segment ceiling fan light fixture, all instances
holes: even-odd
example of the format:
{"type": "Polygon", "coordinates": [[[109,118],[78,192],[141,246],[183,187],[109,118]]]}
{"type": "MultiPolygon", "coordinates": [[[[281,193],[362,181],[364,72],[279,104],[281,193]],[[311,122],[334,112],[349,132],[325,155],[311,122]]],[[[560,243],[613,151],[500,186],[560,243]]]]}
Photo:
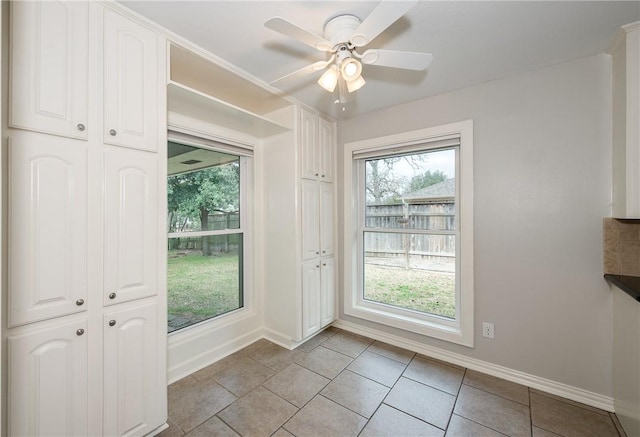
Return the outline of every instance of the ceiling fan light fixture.
{"type": "Polygon", "coordinates": [[[338,82],[338,73],[336,65],[331,65],[320,78],[317,82],[320,86],[329,92],[333,92],[335,89],[338,82]]]}
{"type": "Polygon", "coordinates": [[[362,64],[357,60],[353,58],[347,58],[342,61],[341,68],[340,68],[343,79],[348,82],[356,80],[361,76],[362,68],[362,64]]]}
{"type": "Polygon", "coordinates": [[[358,90],[363,87],[366,83],[366,82],[362,76],[361,74],[360,76],[354,80],[346,82],[347,86],[348,92],[351,93],[358,90]]]}

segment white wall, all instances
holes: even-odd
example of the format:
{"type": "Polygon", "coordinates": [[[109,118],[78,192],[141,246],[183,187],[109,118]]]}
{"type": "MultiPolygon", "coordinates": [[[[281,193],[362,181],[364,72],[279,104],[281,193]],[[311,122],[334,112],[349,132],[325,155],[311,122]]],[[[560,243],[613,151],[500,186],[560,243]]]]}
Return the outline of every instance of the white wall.
{"type": "MultiPolygon", "coordinates": [[[[612,296],[602,277],[602,217],[610,215],[611,187],[611,70],[609,56],[599,55],[417,101],[338,122],[338,157],[343,143],[470,119],[474,121],[475,307],[475,347],[468,348],[348,317],[340,307],[340,319],[436,347],[579,388],[608,397],[612,395],[612,296]],[[495,341],[481,337],[482,321],[495,322],[495,341]]],[[[344,163],[339,159],[339,175],[342,176],[344,163]]],[[[344,277],[339,276],[339,290],[343,289],[344,277]]],[[[339,193],[343,193],[344,181],[340,180],[339,193]]],[[[339,240],[343,241],[341,222],[339,240]]]]}

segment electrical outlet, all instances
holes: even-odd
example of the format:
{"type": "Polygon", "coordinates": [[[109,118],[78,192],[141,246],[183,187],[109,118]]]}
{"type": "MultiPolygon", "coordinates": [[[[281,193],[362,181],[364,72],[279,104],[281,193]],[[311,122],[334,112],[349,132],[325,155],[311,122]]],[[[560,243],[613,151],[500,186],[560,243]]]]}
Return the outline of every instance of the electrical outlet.
{"type": "Polygon", "coordinates": [[[487,322],[483,322],[483,337],[494,339],[494,324],[492,323],[487,322]]]}

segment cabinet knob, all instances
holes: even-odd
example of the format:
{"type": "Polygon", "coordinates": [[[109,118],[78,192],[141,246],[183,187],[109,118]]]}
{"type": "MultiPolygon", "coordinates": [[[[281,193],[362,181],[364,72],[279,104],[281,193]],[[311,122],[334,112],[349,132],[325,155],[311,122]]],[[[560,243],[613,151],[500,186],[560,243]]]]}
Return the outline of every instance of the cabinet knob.
{"type": "Polygon", "coordinates": [[[318,175],[319,177],[319,173],[315,173],[316,178],[318,175]]]}
{"type": "Polygon", "coordinates": [[[109,133],[111,136],[115,136],[117,135],[117,131],[115,129],[111,129],[110,128],[109,133]]]}
{"type": "Polygon", "coordinates": [[[114,320],[110,320],[108,323],[108,325],[112,327],[116,325],[116,321],[114,320]]]}
{"type": "Polygon", "coordinates": [[[84,124],[80,123],[76,125],[78,126],[77,127],[78,131],[85,131],[86,128],[84,124]]]}
{"type": "Polygon", "coordinates": [[[320,176],[323,178],[325,178],[325,175],[323,174],[320,176]]]}
{"type": "Polygon", "coordinates": [[[81,328],[79,329],[77,329],[76,334],[78,336],[80,336],[84,334],[85,330],[81,328]]]}
{"type": "Polygon", "coordinates": [[[108,295],[109,299],[113,300],[114,299],[116,298],[116,294],[117,293],[113,292],[108,295]]]}
{"type": "Polygon", "coordinates": [[[82,306],[84,303],[84,299],[77,299],[75,303],[76,303],[77,306],[82,306]]]}
{"type": "Polygon", "coordinates": [[[323,262],[323,266],[326,266],[328,264],[324,263],[323,262]]]}
{"type": "Polygon", "coordinates": [[[314,253],[317,255],[320,253],[317,251],[314,253]]]}
{"type": "Polygon", "coordinates": [[[327,252],[325,251],[324,249],[322,252],[323,254],[327,252]]]}
{"type": "Polygon", "coordinates": [[[316,265],[316,268],[320,268],[320,265],[316,265]]]}

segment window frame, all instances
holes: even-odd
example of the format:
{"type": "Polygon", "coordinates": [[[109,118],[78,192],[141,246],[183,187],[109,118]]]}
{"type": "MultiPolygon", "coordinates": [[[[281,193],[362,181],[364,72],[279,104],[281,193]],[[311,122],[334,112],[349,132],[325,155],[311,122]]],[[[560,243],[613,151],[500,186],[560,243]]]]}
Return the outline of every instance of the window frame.
{"type": "Polygon", "coordinates": [[[204,327],[210,326],[225,325],[237,319],[255,315],[256,311],[254,302],[255,298],[253,290],[253,262],[252,257],[248,256],[253,250],[253,202],[249,201],[253,196],[253,172],[254,158],[252,149],[239,147],[222,142],[209,140],[198,136],[185,135],[181,132],[169,131],[168,140],[189,146],[211,151],[235,155],[239,157],[240,170],[239,213],[239,228],[219,230],[176,232],[169,233],[165,231],[166,242],[175,237],[183,238],[209,236],[242,234],[242,246],[241,267],[240,289],[242,306],[238,308],[181,328],[168,333],[168,336],[175,336],[180,337],[190,331],[199,331],[204,327]]]}
{"type": "MultiPolygon", "coordinates": [[[[345,184],[344,209],[344,313],[349,316],[471,347],[474,343],[474,313],[473,228],[473,121],[467,120],[461,122],[347,143],[344,148],[344,180],[345,184]],[[456,318],[452,319],[397,307],[364,299],[363,285],[364,279],[364,230],[364,213],[366,203],[364,185],[365,180],[364,169],[366,159],[413,152],[453,148],[449,145],[443,145],[453,137],[459,138],[456,157],[456,318]]],[[[407,229],[407,233],[417,233],[412,229],[407,229]]]]}

